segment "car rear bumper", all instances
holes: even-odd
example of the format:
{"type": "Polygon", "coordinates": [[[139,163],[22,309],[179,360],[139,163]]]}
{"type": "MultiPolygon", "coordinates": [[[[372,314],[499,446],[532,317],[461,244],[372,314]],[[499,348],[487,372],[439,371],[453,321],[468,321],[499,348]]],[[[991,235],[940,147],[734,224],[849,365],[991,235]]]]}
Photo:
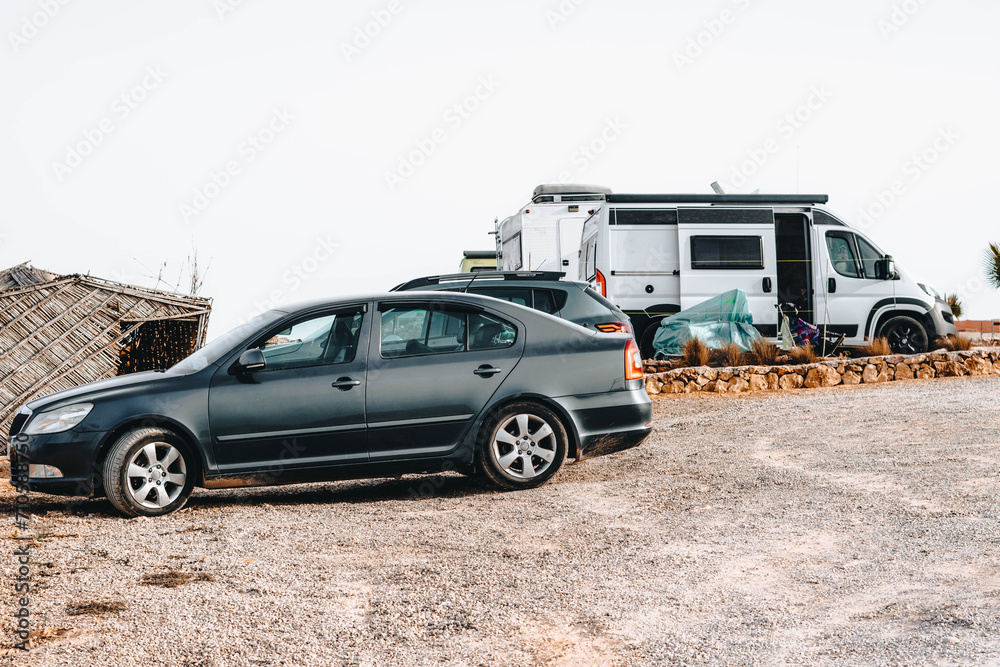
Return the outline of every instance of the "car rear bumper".
{"type": "Polygon", "coordinates": [[[650,398],[644,389],[621,391],[585,396],[563,397],[555,400],[572,417],[578,438],[578,450],[575,457],[579,460],[605,455],[637,446],[652,432],[652,410],[650,398]]]}

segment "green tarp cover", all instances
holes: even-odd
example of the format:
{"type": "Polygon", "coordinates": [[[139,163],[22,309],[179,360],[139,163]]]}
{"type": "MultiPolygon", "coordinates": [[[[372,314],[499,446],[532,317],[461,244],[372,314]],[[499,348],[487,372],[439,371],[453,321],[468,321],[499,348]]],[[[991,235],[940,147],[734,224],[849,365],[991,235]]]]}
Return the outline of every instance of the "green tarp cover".
{"type": "Polygon", "coordinates": [[[717,349],[735,342],[743,351],[749,351],[753,340],[763,338],[754,326],[747,296],[743,290],[735,289],[720,294],[685,310],[663,319],[653,342],[656,358],[683,355],[684,344],[691,338],[698,338],[710,348],[717,349]]]}

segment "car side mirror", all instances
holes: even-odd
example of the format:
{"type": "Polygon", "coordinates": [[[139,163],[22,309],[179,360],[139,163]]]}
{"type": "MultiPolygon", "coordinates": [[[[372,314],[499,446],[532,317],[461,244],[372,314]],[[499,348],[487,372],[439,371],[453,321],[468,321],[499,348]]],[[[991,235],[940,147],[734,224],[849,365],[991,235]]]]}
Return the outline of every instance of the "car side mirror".
{"type": "Polygon", "coordinates": [[[242,353],[237,363],[240,372],[252,372],[262,370],[266,367],[266,360],[262,351],[258,348],[253,348],[242,353]]]}
{"type": "Polygon", "coordinates": [[[876,278],[883,280],[891,280],[895,275],[894,257],[886,255],[875,263],[876,278]]]}

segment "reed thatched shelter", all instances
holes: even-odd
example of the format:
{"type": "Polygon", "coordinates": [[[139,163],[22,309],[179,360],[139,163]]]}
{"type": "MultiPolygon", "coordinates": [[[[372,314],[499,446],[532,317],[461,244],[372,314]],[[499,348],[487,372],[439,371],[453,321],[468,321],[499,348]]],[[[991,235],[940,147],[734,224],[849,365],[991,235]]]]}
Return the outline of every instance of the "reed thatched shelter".
{"type": "Polygon", "coordinates": [[[60,275],[34,268],[25,263],[0,272],[0,425],[6,431],[14,413],[25,401],[63,389],[125,373],[169,367],[204,344],[211,307],[211,299],[131,286],[84,275],[60,275]]]}

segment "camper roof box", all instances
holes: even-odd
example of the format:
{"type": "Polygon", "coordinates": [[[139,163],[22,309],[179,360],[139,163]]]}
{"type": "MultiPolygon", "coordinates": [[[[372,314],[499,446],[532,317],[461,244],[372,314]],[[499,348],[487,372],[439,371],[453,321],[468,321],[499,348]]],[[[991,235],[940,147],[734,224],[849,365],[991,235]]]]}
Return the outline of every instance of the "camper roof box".
{"type": "Polygon", "coordinates": [[[595,201],[603,201],[606,196],[611,194],[611,190],[607,187],[591,185],[573,184],[544,184],[536,187],[533,193],[532,203],[595,201]]]}

